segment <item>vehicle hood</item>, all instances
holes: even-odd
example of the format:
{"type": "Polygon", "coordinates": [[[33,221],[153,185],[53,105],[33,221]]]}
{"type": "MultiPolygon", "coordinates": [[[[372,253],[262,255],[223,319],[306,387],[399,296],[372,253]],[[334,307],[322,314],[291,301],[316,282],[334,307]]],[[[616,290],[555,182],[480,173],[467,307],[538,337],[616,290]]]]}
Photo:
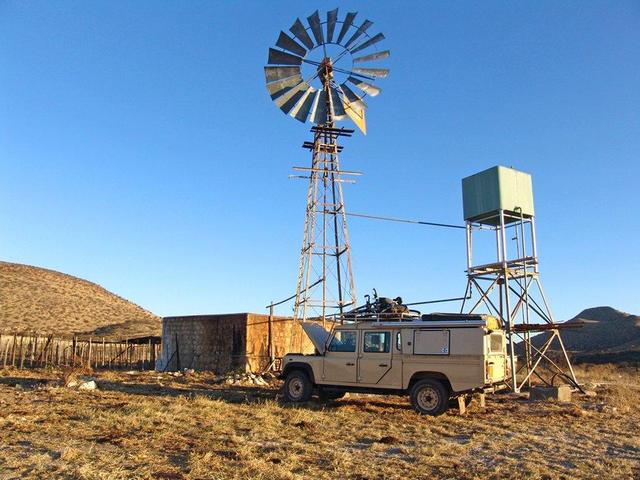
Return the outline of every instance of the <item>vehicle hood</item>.
{"type": "Polygon", "coordinates": [[[326,344],[329,338],[330,334],[328,331],[319,324],[314,322],[310,322],[301,322],[301,326],[317,350],[320,354],[324,354],[326,349],[326,344]]]}

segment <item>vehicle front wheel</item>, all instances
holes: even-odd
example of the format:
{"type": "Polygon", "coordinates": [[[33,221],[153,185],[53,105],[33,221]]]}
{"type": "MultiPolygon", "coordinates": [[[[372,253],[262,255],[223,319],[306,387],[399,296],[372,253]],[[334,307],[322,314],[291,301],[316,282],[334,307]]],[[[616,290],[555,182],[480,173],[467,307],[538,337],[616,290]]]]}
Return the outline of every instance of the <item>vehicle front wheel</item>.
{"type": "Polygon", "coordinates": [[[308,401],[313,393],[313,386],[309,378],[305,372],[298,370],[294,370],[287,375],[284,384],[284,397],[286,401],[296,403],[308,401]]]}
{"type": "Polygon", "coordinates": [[[449,395],[446,387],[441,381],[434,379],[425,379],[417,382],[413,387],[410,394],[411,403],[416,412],[422,414],[436,416],[440,415],[446,411],[448,407],[449,395]]]}

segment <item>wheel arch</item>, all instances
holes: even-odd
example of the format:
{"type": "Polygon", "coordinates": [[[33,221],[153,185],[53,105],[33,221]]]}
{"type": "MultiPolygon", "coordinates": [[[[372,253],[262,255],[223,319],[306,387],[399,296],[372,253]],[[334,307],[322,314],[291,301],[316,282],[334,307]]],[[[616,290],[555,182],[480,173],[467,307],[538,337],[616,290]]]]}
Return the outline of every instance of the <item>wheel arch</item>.
{"type": "Polygon", "coordinates": [[[315,385],[315,379],[312,367],[308,364],[303,362],[291,362],[287,363],[283,370],[281,377],[284,379],[290,373],[294,371],[301,371],[305,373],[308,377],[311,383],[315,385]]]}
{"type": "Polygon", "coordinates": [[[450,395],[453,391],[452,386],[450,381],[444,373],[435,371],[419,371],[412,374],[408,385],[407,390],[411,390],[412,387],[419,381],[425,379],[433,379],[440,380],[444,385],[448,391],[450,395]]]}

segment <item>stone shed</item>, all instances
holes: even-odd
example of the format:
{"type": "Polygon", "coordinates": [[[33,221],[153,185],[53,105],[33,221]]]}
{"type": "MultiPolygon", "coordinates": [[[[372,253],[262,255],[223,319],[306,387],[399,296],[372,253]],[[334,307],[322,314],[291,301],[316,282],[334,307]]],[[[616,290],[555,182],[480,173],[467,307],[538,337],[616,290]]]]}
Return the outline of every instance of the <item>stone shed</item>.
{"type": "Polygon", "coordinates": [[[250,313],[224,314],[170,317],[163,318],[161,354],[156,369],[160,371],[173,371],[188,368],[225,373],[231,371],[259,372],[267,369],[274,358],[279,359],[287,353],[299,352],[306,353],[313,353],[314,347],[301,328],[291,317],[269,317],[269,315],[250,313]]]}

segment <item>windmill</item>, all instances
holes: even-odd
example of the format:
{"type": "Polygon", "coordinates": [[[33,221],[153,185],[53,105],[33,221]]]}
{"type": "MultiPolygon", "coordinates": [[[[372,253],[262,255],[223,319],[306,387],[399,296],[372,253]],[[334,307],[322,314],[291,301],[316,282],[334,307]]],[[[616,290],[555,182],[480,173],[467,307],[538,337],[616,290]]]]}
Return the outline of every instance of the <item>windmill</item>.
{"type": "Polygon", "coordinates": [[[304,321],[310,318],[320,318],[324,321],[327,317],[342,314],[344,309],[355,306],[356,297],[342,184],[355,182],[342,177],[361,174],[340,169],[339,156],[343,147],[338,144],[339,137],[350,137],[355,130],[336,127],[336,122],[349,119],[366,135],[365,97],[378,95],[381,91],[374,83],[377,79],[386,77],[390,70],[378,66],[379,62],[391,56],[389,50],[378,50],[378,44],[385,38],[382,33],[368,34],[373,22],[366,19],[360,23],[356,20],[357,12],[349,12],[343,19],[339,19],[338,8],[327,12],[324,22],[318,10],[307,18],[307,26],[298,17],[287,32],[281,31],[274,47],[269,49],[268,64],[264,69],[268,93],[275,104],[286,114],[303,123],[309,121],[314,125],[311,129],[313,141],[304,142],[303,147],[311,151],[311,167],[293,167],[299,174],[292,176],[309,180],[304,232],[299,265],[293,318],[304,321]]]}

